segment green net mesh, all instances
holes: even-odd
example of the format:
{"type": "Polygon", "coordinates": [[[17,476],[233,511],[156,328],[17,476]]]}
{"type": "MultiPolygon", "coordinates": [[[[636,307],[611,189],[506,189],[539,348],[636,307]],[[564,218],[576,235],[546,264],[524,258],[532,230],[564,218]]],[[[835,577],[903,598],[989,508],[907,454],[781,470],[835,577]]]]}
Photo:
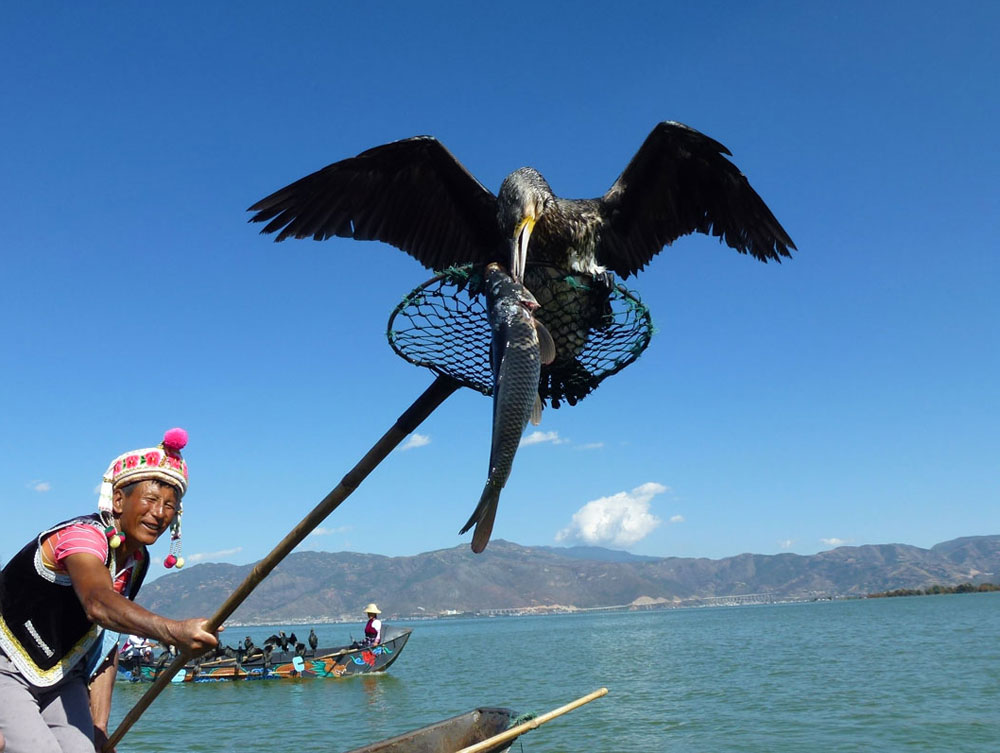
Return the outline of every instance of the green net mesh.
{"type": "MultiPolygon", "coordinates": [[[[542,368],[538,394],[555,409],[564,401],[573,405],[594,390],[602,380],[635,361],[647,346],[654,331],[649,312],[636,295],[617,283],[610,288],[585,276],[546,265],[529,265],[523,280],[540,305],[534,316],[547,327],[556,345],[556,360],[542,368]]],[[[454,379],[486,395],[492,395],[493,379],[490,363],[491,332],[483,292],[483,268],[469,265],[447,269],[409,293],[391,314],[386,332],[391,348],[405,360],[454,379]]]]}

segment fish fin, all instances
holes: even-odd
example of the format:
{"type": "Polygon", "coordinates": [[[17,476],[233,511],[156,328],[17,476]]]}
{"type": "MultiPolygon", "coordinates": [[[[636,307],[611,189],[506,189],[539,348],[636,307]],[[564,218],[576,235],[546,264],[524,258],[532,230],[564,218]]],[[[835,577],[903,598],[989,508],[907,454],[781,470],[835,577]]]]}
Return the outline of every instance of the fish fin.
{"type": "Polygon", "coordinates": [[[536,394],[530,417],[531,424],[536,426],[540,424],[542,416],[543,406],[540,395],[536,394]]]}
{"type": "Polygon", "coordinates": [[[497,504],[499,493],[496,500],[485,512],[483,517],[476,526],[471,545],[472,551],[477,554],[482,553],[486,548],[491,536],[497,509],[497,504]]]}
{"type": "Polygon", "coordinates": [[[539,353],[541,362],[546,365],[552,363],[556,356],[556,350],[553,338],[545,326],[536,319],[534,323],[539,343],[539,353]]]}
{"type": "Polygon", "coordinates": [[[472,543],[472,550],[476,553],[482,552],[488,543],[496,513],[501,488],[488,481],[484,489],[479,502],[476,508],[465,525],[460,531],[460,535],[465,533],[474,525],[476,526],[472,543]]]}

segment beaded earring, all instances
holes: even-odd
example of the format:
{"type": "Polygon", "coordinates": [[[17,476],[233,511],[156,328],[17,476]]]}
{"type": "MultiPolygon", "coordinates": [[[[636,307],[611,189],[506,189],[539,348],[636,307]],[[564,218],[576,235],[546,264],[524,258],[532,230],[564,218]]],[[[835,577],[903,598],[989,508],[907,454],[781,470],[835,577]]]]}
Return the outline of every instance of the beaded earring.
{"type": "Polygon", "coordinates": [[[171,540],[169,554],[164,559],[163,563],[166,568],[174,568],[181,569],[184,565],[184,558],[180,556],[181,550],[181,538],[180,515],[179,512],[172,525],[171,540]]]}

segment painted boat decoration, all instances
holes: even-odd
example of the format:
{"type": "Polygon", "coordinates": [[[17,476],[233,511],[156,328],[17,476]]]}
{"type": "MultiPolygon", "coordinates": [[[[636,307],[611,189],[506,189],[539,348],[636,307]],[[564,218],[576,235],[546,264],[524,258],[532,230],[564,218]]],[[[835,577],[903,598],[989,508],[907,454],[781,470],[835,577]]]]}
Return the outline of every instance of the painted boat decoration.
{"type": "MultiPolygon", "coordinates": [[[[385,626],[381,643],[375,646],[355,648],[348,646],[333,648],[318,647],[315,651],[274,651],[267,657],[257,652],[241,661],[234,657],[205,658],[188,664],[171,679],[173,683],[284,679],[306,677],[333,678],[384,671],[398,658],[411,633],[410,629],[385,626]]],[[[162,658],[155,660],[119,660],[118,679],[134,682],[153,681],[171,662],[162,658]]]]}
{"type": "MultiPolygon", "coordinates": [[[[507,730],[512,723],[514,712],[506,708],[479,708],[394,737],[352,750],[346,753],[450,753],[484,741],[507,730]]],[[[482,753],[499,753],[508,750],[513,740],[507,740],[486,749],[482,753]]]]}

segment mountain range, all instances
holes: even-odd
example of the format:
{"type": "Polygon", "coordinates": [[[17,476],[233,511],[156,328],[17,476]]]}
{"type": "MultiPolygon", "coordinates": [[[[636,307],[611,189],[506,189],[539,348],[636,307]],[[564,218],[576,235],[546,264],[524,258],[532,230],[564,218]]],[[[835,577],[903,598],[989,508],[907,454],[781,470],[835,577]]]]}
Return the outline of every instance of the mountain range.
{"type": "MultiPolygon", "coordinates": [[[[770,555],[746,554],[720,559],[639,556],[598,547],[529,547],[495,539],[481,556],[472,554],[467,545],[403,557],[347,552],[294,551],[261,583],[231,617],[233,623],[268,624],[357,620],[365,604],[375,600],[390,618],[464,614],[674,606],[859,596],[875,592],[965,583],[1000,582],[1000,535],[966,537],[940,543],[928,549],[902,544],[846,546],[808,556],[789,553],[770,555]]],[[[254,565],[202,563],[146,584],[137,601],[151,610],[172,617],[211,616],[248,575],[254,565]]]]}

